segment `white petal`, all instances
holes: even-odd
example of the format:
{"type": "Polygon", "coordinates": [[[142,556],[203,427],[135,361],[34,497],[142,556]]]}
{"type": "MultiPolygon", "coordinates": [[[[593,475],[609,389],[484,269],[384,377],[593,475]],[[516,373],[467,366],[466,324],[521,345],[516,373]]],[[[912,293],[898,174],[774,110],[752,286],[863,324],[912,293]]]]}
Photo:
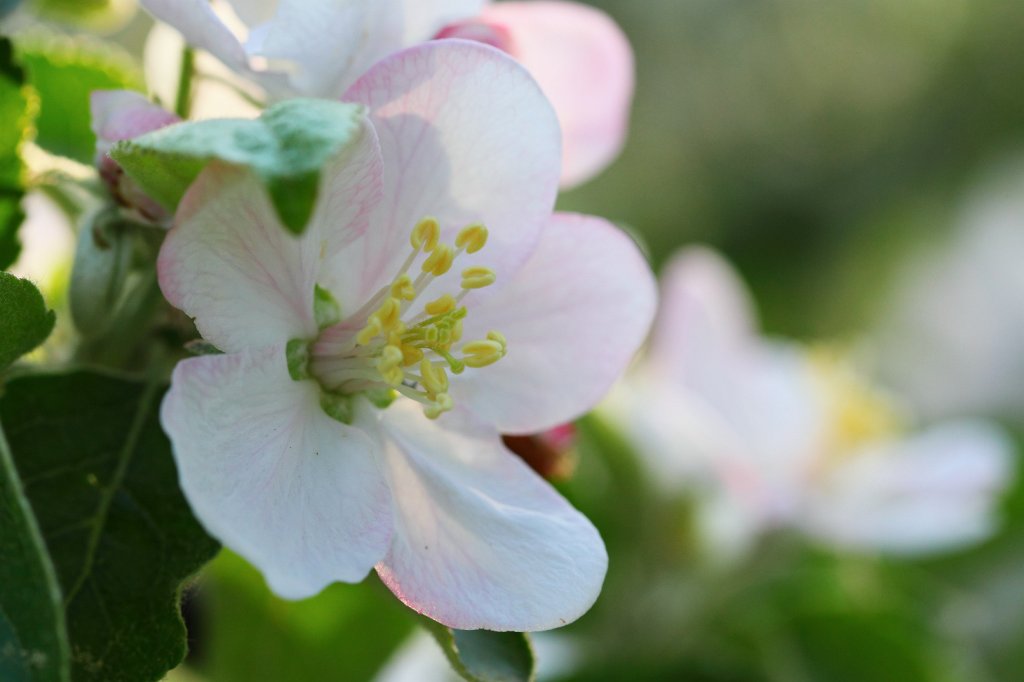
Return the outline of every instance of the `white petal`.
{"type": "Polygon", "coordinates": [[[384,158],[384,209],[347,267],[351,286],[368,295],[390,279],[409,251],[409,233],[424,216],[436,216],[443,228],[442,239],[450,242],[458,230],[470,223],[482,222],[491,230],[487,247],[477,254],[461,256],[454,272],[473,264],[494,266],[503,282],[524,262],[534,247],[544,222],[550,217],[557,191],[560,164],[558,123],[551,106],[525,70],[511,58],[490,47],[463,40],[434,41],[400,52],[379,62],[349,90],[344,99],[368,105],[384,158]]]}
{"type": "Polygon", "coordinates": [[[291,62],[290,81],[295,92],[303,95],[336,98],[376,61],[402,46],[401,0],[280,0],[273,19],[255,28],[246,47],[250,54],[268,58],[272,63],[291,62]]]}
{"type": "Polygon", "coordinates": [[[607,14],[589,5],[575,2],[500,2],[492,4],[482,13],[482,21],[508,33],[508,51],[530,71],[550,99],[561,121],[563,133],[563,186],[568,187],[582,183],[604,169],[617,155],[623,144],[627,129],[634,87],[634,61],[631,47],[624,33],[607,14]]]}
{"type": "Polygon", "coordinates": [[[534,253],[508,286],[487,297],[487,290],[480,292],[480,302],[470,305],[463,336],[466,341],[483,338],[490,329],[499,331],[508,339],[508,356],[488,367],[468,370],[452,381],[451,395],[456,401],[505,433],[536,433],[574,419],[596,404],[620,376],[647,335],[656,305],[656,288],[652,272],[635,244],[625,233],[599,218],[560,213],[550,220],[534,253]]]}
{"type": "Polygon", "coordinates": [[[411,45],[430,39],[436,35],[446,24],[475,17],[488,4],[488,0],[404,0],[404,44],[411,45]]]}
{"type": "Polygon", "coordinates": [[[746,353],[756,338],[756,321],[752,303],[745,287],[729,264],[715,252],[700,246],[682,250],[672,258],[662,274],[661,304],[652,334],[650,359],[672,376],[692,386],[701,387],[708,383],[717,383],[738,354],[746,353]]]}
{"type": "Polygon", "coordinates": [[[324,167],[317,205],[310,223],[302,237],[295,237],[281,225],[260,182],[251,172],[219,162],[210,163],[188,191],[179,208],[175,223],[161,250],[158,265],[161,287],[169,302],[193,317],[202,335],[221,350],[230,351],[260,347],[299,338],[312,338],[318,332],[313,312],[313,291],[318,282],[332,290],[344,307],[352,302],[329,276],[318,279],[321,272],[333,273],[343,248],[367,229],[368,220],[380,197],[380,155],[373,133],[367,124],[359,141],[324,167]]]}
{"type": "Polygon", "coordinates": [[[497,432],[471,423],[465,415],[450,413],[437,422],[428,421],[417,404],[401,400],[383,413],[382,426],[391,439],[385,454],[395,503],[395,533],[390,553],[377,568],[382,579],[406,605],[438,621],[454,628],[523,631],[551,629],[573,621],[589,609],[599,593],[607,566],[607,554],[595,528],[518,458],[503,447],[497,432]]]}
{"type": "Polygon", "coordinates": [[[211,53],[232,69],[240,72],[248,70],[247,58],[239,40],[220,19],[211,7],[209,0],[140,0],[141,5],[158,19],[176,28],[185,38],[188,43],[211,53]]]}
{"type": "Polygon", "coordinates": [[[854,452],[823,482],[806,520],[810,531],[825,540],[856,548],[910,554],[944,550],[983,539],[994,530],[995,509],[1000,493],[1008,487],[1012,478],[1013,449],[1005,433],[986,423],[962,421],[940,425],[905,440],[879,444],[859,452],[854,452]]]}
{"type": "Polygon", "coordinates": [[[391,534],[390,496],[377,457],[378,444],[357,428],[348,427],[328,417],[319,406],[319,387],[312,381],[295,382],[288,376],[283,345],[235,354],[188,359],[178,364],[161,411],[162,423],[171,440],[183,490],[199,520],[213,536],[260,568],[274,592],[289,599],[311,596],[333,581],[359,582],[387,550],[391,534]]]}

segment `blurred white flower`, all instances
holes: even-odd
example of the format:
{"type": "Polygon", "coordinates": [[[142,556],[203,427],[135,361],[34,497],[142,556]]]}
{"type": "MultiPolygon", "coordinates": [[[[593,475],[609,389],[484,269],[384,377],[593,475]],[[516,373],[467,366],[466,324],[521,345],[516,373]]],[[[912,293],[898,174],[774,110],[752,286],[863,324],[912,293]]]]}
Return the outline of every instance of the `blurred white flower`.
{"type": "Polygon", "coordinates": [[[874,335],[869,342],[880,376],[924,415],[935,418],[958,414],[994,415],[1024,423],[1024,162],[1000,168],[971,195],[952,235],[914,262],[904,273],[874,335]]]}
{"type": "Polygon", "coordinates": [[[948,549],[985,538],[995,526],[994,504],[1011,477],[1012,448],[1003,432],[986,422],[959,420],[909,432],[909,419],[890,397],[866,383],[836,354],[759,338],[749,297],[731,268],[713,252],[693,248],[672,260],[663,281],[661,308],[647,355],[604,405],[603,413],[619,425],[651,467],[656,480],[669,491],[692,490],[700,495],[699,519],[710,549],[725,557],[742,554],[762,531],[782,527],[795,528],[821,542],[850,549],[909,554],[948,549]]]}

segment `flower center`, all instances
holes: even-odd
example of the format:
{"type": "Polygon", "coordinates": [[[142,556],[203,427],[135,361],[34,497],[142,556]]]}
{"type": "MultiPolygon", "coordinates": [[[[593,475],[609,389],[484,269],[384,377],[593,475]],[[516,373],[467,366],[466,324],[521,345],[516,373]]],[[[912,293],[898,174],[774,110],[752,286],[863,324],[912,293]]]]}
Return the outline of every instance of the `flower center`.
{"type": "MultiPolygon", "coordinates": [[[[486,338],[462,342],[463,322],[468,312],[462,301],[472,291],[492,285],[497,277],[492,269],[473,265],[462,270],[460,291],[443,294],[418,306],[417,301],[435,279],[448,273],[462,253],[476,253],[485,247],[489,231],[477,223],[460,230],[453,245],[440,243],[440,226],[435,218],[423,218],[410,234],[411,252],[388,285],[381,288],[360,310],[343,320],[331,294],[318,287],[314,306],[323,331],[316,341],[305,344],[307,374],[318,381],[323,389],[322,405],[329,415],[347,422],[351,417],[351,396],[364,394],[380,407],[385,407],[399,394],[422,403],[427,417],[434,419],[454,407],[449,392],[449,372],[455,374],[493,364],[505,356],[508,347],[504,336],[496,331],[487,332],[486,338]],[[410,275],[419,261],[418,274],[410,275]]],[[[289,366],[303,362],[303,342],[290,343],[289,366]]]]}
{"type": "Polygon", "coordinates": [[[850,368],[833,354],[826,351],[818,351],[812,357],[815,377],[822,393],[831,421],[830,451],[837,453],[848,452],[861,445],[896,434],[902,429],[903,419],[897,406],[889,396],[867,384],[850,368]]]}

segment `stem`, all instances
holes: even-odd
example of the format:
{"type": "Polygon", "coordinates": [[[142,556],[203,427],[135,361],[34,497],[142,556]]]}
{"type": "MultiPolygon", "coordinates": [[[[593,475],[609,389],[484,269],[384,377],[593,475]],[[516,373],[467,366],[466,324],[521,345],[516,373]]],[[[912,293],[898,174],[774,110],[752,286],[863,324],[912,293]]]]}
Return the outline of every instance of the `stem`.
{"type": "Polygon", "coordinates": [[[186,45],[182,52],[180,73],[175,103],[175,113],[183,119],[187,119],[190,112],[192,93],[192,84],[194,73],[195,52],[193,48],[186,45]]]}

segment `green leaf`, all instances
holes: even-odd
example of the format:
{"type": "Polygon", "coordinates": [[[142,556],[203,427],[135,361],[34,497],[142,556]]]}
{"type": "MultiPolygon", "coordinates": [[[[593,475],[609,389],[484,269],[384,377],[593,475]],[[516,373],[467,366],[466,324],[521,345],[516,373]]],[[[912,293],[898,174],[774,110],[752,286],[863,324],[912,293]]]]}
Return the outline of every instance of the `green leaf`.
{"type": "Polygon", "coordinates": [[[468,682],[529,682],[534,679],[535,671],[534,653],[527,634],[513,632],[494,632],[483,630],[455,630],[423,617],[422,623],[438,642],[455,671],[468,682]]]}
{"type": "Polygon", "coordinates": [[[31,133],[31,123],[34,112],[33,101],[24,85],[25,79],[23,69],[14,61],[13,46],[9,39],[0,36],[0,120],[3,124],[0,128],[0,269],[6,269],[16,260],[20,249],[16,234],[24,218],[20,205],[24,187],[24,166],[20,156],[21,147],[31,133]]]}
{"type": "Polygon", "coordinates": [[[322,166],[330,159],[353,148],[365,133],[361,124],[365,115],[364,107],[329,100],[293,99],[269,107],[255,120],[226,119],[181,123],[116,145],[110,154],[146,193],[173,213],[188,188],[209,161],[218,160],[251,168],[263,181],[283,225],[296,234],[303,232],[315,205],[322,166]]]}
{"type": "Polygon", "coordinates": [[[205,606],[205,655],[201,671],[208,679],[220,682],[250,682],[254,680],[272,680],[276,682],[306,682],[312,680],[370,680],[414,629],[415,621],[408,610],[373,576],[359,585],[333,584],[315,597],[299,601],[285,601],[270,593],[259,572],[238,556],[225,551],[206,569],[202,594],[205,606]]]}
{"type": "Polygon", "coordinates": [[[0,419],[5,424],[13,456],[44,537],[64,594],[73,676],[76,682],[140,682],[159,679],[182,660],[186,650],[185,629],[178,609],[183,582],[214,555],[218,547],[194,519],[180,491],[169,442],[160,428],[157,409],[162,391],[157,386],[81,371],[64,375],[24,376],[9,383],[0,404],[0,419]]]}
{"type": "Polygon", "coordinates": [[[32,283],[18,278],[6,272],[0,272],[0,370],[4,369],[20,357],[29,352],[42,343],[49,335],[55,325],[55,314],[47,309],[42,296],[32,283]]]}
{"type": "Polygon", "coordinates": [[[0,678],[8,682],[65,682],[69,679],[69,651],[65,628],[62,599],[55,572],[29,504],[25,496],[4,436],[0,430],[0,527],[3,531],[0,535],[0,628],[0,678]]]}
{"type": "Polygon", "coordinates": [[[36,144],[51,152],[92,166],[95,150],[95,136],[91,131],[90,94],[93,90],[110,89],[144,90],[143,77],[131,57],[115,46],[85,37],[74,38],[44,34],[34,34],[17,40],[18,56],[27,71],[29,84],[38,95],[39,103],[36,144]]]}

